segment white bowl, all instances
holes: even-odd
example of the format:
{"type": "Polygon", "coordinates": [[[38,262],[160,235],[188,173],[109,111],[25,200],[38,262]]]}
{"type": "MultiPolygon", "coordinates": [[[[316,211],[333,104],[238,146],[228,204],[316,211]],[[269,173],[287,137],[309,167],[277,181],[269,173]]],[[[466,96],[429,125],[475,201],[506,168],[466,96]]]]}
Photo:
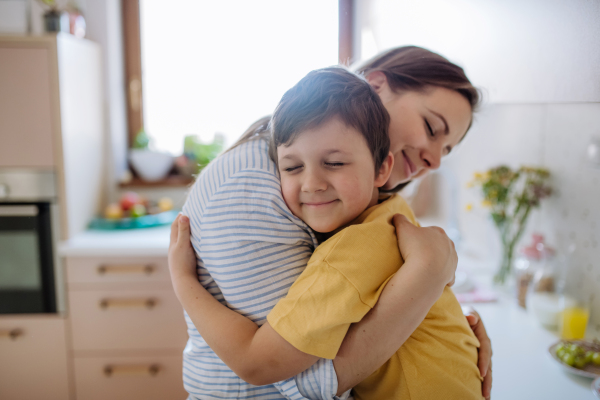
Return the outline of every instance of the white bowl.
{"type": "Polygon", "coordinates": [[[129,153],[129,161],[135,170],[143,180],[151,182],[160,180],[164,178],[172,168],[175,159],[169,153],[159,152],[143,149],[131,149],[129,153]]]}

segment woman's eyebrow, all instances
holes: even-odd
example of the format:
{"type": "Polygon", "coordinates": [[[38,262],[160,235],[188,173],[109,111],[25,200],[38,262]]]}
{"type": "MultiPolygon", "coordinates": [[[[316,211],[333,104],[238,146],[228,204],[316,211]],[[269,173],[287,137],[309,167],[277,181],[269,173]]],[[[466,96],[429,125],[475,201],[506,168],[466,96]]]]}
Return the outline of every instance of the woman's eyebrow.
{"type": "Polygon", "coordinates": [[[444,134],[447,135],[449,134],[449,127],[446,120],[443,115],[440,114],[430,109],[428,109],[428,110],[442,120],[442,121],[444,125],[444,134]]]}

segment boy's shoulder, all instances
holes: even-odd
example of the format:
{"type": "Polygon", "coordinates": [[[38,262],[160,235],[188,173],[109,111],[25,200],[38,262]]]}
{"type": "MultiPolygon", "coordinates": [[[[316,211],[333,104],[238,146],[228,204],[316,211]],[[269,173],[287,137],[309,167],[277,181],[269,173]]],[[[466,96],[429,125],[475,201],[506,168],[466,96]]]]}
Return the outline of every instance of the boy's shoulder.
{"type": "Polygon", "coordinates": [[[386,221],[390,223],[394,214],[400,214],[405,215],[413,224],[418,225],[417,221],[412,210],[404,198],[397,194],[394,194],[390,196],[380,198],[380,203],[364,211],[356,220],[356,225],[361,224],[369,223],[377,221],[386,221]]]}

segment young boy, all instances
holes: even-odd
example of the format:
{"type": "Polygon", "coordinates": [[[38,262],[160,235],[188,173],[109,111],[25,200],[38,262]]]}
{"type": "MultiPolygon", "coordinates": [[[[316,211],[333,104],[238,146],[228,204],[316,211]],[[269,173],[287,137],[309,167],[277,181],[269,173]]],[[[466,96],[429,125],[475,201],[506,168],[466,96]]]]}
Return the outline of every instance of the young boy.
{"type": "MultiPolygon", "coordinates": [[[[246,365],[251,365],[253,370],[263,370],[258,385],[282,380],[280,364],[294,363],[293,351],[276,346],[261,345],[261,357],[253,357],[247,344],[264,335],[278,335],[299,351],[318,357],[334,359],[351,323],[360,321],[375,304],[385,285],[403,263],[397,244],[392,218],[395,213],[403,214],[416,224],[410,208],[399,195],[380,200],[378,188],[386,182],[393,167],[393,158],[389,151],[388,125],[389,117],[378,96],[365,81],[340,68],[330,68],[311,72],[284,95],[273,116],[271,154],[278,166],[283,197],[290,210],[319,234],[322,243],[314,252],[305,270],[291,287],[286,298],[278,302],[267,318],[269,322],[258,329],[251,321],[227,317],[227,313],[236,313],[220,305],[207,305],[199,331],[219,357],[235,372],[247,370],[246,365]],[[219,339],[219,332],[236,331],[244,344],[219,339]]],[[[387,363],[353,389],[356,399],[481,399],[481,379],[477,365],[477,342],[452,292],[446,288],[421,325],[387,363]]],[[[199,297],[203,289],[198,284],[199,297]]]]}

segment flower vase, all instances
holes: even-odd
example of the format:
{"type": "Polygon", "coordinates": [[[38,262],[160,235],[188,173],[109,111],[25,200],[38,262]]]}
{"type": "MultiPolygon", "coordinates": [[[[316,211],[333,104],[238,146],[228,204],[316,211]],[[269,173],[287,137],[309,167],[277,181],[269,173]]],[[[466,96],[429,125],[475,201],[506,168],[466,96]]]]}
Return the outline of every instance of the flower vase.
{"type": "Polygon", "coordinates": [[[502,243],[502,252],[500,265],[498,270],[494,277],[494,282],[500,285],[504,285],[511,274],[514,257],[514,250],[516,242],[511,243],[502,243]]]}

